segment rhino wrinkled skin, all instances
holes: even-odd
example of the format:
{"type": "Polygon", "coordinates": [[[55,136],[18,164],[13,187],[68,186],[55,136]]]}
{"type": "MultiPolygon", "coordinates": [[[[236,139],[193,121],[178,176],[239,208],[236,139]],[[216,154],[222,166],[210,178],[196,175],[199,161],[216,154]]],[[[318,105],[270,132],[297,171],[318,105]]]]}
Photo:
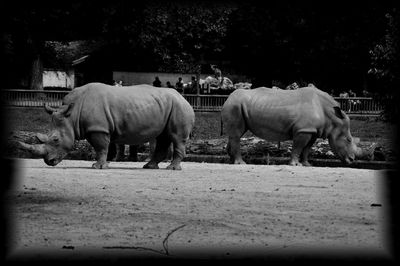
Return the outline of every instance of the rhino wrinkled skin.
{"type": "Polygon", "coordinates": [[[221,118],[229,139],[227,147],[227,151],[233,164],[244,164],[240,151],[240,137],[248,130],[258,137],[271,141],[280,141],[293,140],[293,146],[290,163],[292,165],[300,165],[309,166],[308,157],[311,147],[317,138],[328,139],[331,148],[344,163],[349,164],[364,152],[357,145],[359,138],[353,138],[350,132],[350,119],[340,108],[338,103],[328,94],[314,87],[306,87],[295,90],[283,90],[262,87],[250,90],[238,89],[229,96],[222,109],[221,118]]]}
{"type": "Polygon", "coordinates": [[[76,88],[64,97],[62,106],[56,109],[45,105],[46,111],[52,115],[52,129],[47,135],[37,134],[38,138],[43,144],[32,145],[21,143],[22,147],[42,156],[46,164],[54,166],[60,162],[73,147],[75,140],[87,139],[96,151],[96,162],[92,166],[99,169],[108,167],[107,158],[109,143],[138,145],[156,138],[156,147],[151,159],[143,168],[158,168],[158,163],[164,160],[167,155],[169,146],[173,143],[173,159],[167,169],[181,170],[180,162],[185,157],[185,146],[194,124],[194,111],[188,102],[175,89],[159,88],[148,85],[140,85],[120,87],[111,86],[100,83],[90,83],[80,87],[76,88]]]}

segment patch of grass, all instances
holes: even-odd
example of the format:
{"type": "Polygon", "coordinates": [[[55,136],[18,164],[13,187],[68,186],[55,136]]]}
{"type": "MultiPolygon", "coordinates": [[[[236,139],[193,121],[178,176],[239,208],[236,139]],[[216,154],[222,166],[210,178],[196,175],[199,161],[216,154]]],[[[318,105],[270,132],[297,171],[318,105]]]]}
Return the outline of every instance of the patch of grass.
{"type": "Polygon", "coordinates": [[[27,131],[44,133],[49,130],[49,126],[51,122],[51,116],[45,112],[44,108],[35,108],[13,107],[8,108],[3,108],[4,118],[2,122],[5,124],[5,128],[9,131],[27,131]]]}

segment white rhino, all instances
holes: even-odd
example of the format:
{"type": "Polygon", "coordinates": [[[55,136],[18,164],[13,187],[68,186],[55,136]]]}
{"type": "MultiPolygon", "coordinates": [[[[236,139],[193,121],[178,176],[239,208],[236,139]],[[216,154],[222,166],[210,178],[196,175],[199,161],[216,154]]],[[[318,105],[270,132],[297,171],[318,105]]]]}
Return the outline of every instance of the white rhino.
{"type": "Polygon", "coordinates": [[[230,157],[231,163],[238,164],[244,163],[240,151],[240,137],[248,130],[258,137],[271,141],[280,141],[293,140],[293,146],[290,163],[292,165],[302,165],[309,166],[308,157],[311,147],[317,138],[328,138],[331,148],[343,162],[348,164],[355,160],[356,156],[365,156],[365,152],[357,146],[359,138],[353,138],[350,132],[350,119],[340,108],[338,103],[328,94],[314,87],[305,87],[298,90],[284,90],[261,87],[250,90],[239,89],[230,94],[222,109],[221,117],[229,139],[227,147],[227,151],[230,157]]]}
{"type": "Polygon", "coordinates": [[[156,138],[156,147],[151,159],[143,168],[158,168],[158,163],[164,160],[167,155],[170,144],[173,143],[173,160],[166,169],[181,170],[180,162],[185,157],[185,146],[194,124],[195,115],[191,106],[175,89],[159,88],[148,85],[142,85],[119,87],[112,86],[100,83],[90,83],[72,91],[64,97],[63,105],[57,109],[45,106],[46,111],[52,115],[52,129],[47,135],[37,134],[38,139],[43,143],[34,145],[20,143],[22,147],[42,156],[47,165],[56,166],[73,147],[75,140],[87,139],[96,151],[96,162],[92,167],[100,169],[108,167],[107,158],[109,143],[137,145],[156,138]]]}

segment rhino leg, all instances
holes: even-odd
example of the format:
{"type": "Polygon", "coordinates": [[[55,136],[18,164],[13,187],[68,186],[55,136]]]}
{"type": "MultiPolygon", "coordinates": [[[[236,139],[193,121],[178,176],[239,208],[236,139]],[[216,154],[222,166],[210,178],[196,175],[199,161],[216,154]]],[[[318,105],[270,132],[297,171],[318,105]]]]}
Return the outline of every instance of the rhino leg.
{"type": "Polygon", "coordinates": [[[303,166],[311,166],[311,165],[308,160],[308,156],[311,150],[312,145],[314,144],[317,138],[315,134],[312,134],[312,136],[310,140],[304,148],[301,154],[300,159],[301,159],[300,162],[301,162],[303,166]]]}
{"type": "Polygon", "coordinates": [[[145,164],[143,168],[152,169],[159,169],[158,164],[164,160],[167,156],[169,147],[171,143],[171,141],[167,136],[163,135],[162,135],[158,137],[157,136],[156,146],[153,154],[151,154],[151,158],[149,162],[145,164]]]}
{"type": "Polygon", "coordinates": [[[227,146],[227,151],[230,157],[230,160],[231,164],[246,164],[243,160],[241,155],[240,146],[240,137],[233,137],[229,136],[229,138],[227,146]]]}
{"type": "Polygon", "coordinates": [[[291,159],[289,163],[291,165],[296,166],[300,166],[304,165],[300,162],[300,155],[302,158],[302,162],[305,162],[305,165],[309,164],[308,162],[308,158],[309,148],[305,149],[309,144],[313,138],[313,134],[309,133],[298,133],[294,136],[293,141],[293,147],[291,155],[291,159]]]}
{"type": "Polygon", "coordinates": [[[129,145],[129,155],[128,160],[133,162],[137,162],[138,160],[137,152],[138,148],[138,145],[129,145]]]}
{"type": "Polygon", "coordinates": [[[167,169],[174,170],[180,170],[182,169],[180,165],[181,162],[185,156],[186,144],[186,139],[173,138],[173,150],[171,145],[168,149],[167,155],[170,156],[172,152],[172,159],[171,163],[167,168],[167,169]]]}
{"type": "Polygon", "coordinates": [[[154,153],[156,145],[156,140],[154,139],[152,140],[150,140],[149,143],[149,156],[144,160],[148,162],[151,160],[152,156],[154,153]]]}
{"type": "Polygon", "coordinates": [[[93,164],[92,167],[98,169],[104,169],[108,168],[107,157],[108,149],[110,142],[110,138],[108,134],[100,133],[92,133],[87,137],[88,142],[92,145],[96,153],[96,163],[93,164]]]}
{"type": "Polygon", "coordinates": [[[116,151],[116,156],[115,161],[124,161],[125,155],[125,145],[123,144],[117,144],[116,147],[117,148],[116,151]]]}
{"type": "Polygon", "coordinates": [[[110,161],[116,160],[115,159],[115,157],[117,153],[116,144],[112,143],[110,143],[108,148],[107,159],[105,160],[110,161]]]}

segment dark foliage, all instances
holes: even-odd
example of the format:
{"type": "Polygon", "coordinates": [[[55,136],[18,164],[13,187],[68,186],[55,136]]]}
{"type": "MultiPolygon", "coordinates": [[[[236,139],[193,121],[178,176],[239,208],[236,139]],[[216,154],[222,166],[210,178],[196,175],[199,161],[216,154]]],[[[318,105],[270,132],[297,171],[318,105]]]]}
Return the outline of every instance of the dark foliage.
{"type": "Polygon", "coordinates": [[[360,95],[362,90],[366,89],[372,92],[392,94],[398,82],[398,65],[399,51],[396,45],[399,19],[398,10],[376,2],[372,5],[368,3],[349,5],[318,3],[314,2],[261,4],[250,1],[118,1],[103,3],[92,1],[71,1],[67,4],[60,2],[28,2],[22,5],[13,2],[2,14],[5,27],[2,38],[2,54],[7,65],[6,79],[3,84],[8,87],[33,87],[32,63],[36,61],[52,62],[61,56],[56,48],[49,52],[46,41],[57,41],[66,43],[77,40],[91,40],[76,50],[77,54],[85,50],[90,53],[90,45],[100,43],[101,51],[97,53],[100,63],[97,68],[133,71],[197,72],[200,64],[204,72],[210,62],[216,63],[225,74],[244,74],[252,78],[253,87],[277,84],[287,85],[295,81],[302,85],[313,83],[320,89],[337,92],[351,89],[360,95]]]}

